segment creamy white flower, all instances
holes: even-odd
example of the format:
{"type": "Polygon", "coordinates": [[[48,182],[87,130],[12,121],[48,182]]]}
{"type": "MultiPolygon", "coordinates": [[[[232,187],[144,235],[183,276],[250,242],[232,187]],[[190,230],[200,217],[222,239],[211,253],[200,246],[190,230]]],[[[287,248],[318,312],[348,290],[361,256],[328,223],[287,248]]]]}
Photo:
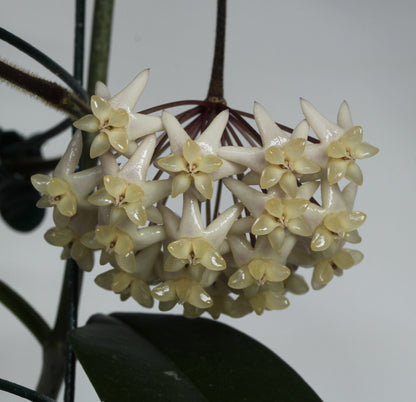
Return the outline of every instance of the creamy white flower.
{"type": "Polygon", "coordinates": [[[40,193],[44,194],[36,205],[41,208],[50,207],[56,207],[60,214],[67,217],[73,217],[77,212],[78,205],[87,206],[86,197],[94,188],[98,184],[102,174],[101,166],[95,167],[78,172],[75,171],[78,165],[82,150],[82,137],[79,130],[73,136],[64,154],[55,169],[52,177],[44,174],[36,174],[31,177],[32,184],[40,193]]]}
{"type": "MultiPolygon", "coordinates": [[[[93,95],[91,99],[91,107],[92,113],[83,117],[74,123],[74,126],[84,131],[97,133],[92,143],[90,153],[91,159],[102,155],[113,147],[117,152],[124,153],[128,150],[129,142],[135,140],[148,134],[156,132],[163,129],[162,123],[159,117],[151,116],[132,112],[147,83],[149,75],[149,70],[145,70],[137,75],[133,81],[120,92],[116,95],[107,99],[97,95],[93,95]]],[[[100,84],[99,91],[103,94],[108,94],[108,90],[103,89],[104,84],[100,84]]]]}
{"type": "Polygon", "coordinates": [[[162,158],[157,161],[157,165],[174,176],[172,184],[172,198],[187,191],[193,182],[194,186],[204,197],[208,199],[212,198],[213,190],[213,181],[235,174],[240,173],[245,170],[242,166],[223,160],[217,156],[220,141],[227,123],[229,112],[226,110],[218,114],[202,134],[194,141],[189,136],[175,117],[167,112],[162,113],[162,120],[169,137],[172,154],[162,158]]]}

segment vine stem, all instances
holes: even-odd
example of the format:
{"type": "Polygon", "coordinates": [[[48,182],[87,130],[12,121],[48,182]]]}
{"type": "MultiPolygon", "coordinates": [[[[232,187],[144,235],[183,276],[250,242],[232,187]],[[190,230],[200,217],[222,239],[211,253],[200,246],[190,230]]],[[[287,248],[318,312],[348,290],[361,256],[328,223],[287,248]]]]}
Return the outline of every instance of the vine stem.
{"type": "Polygon", "coordinates": [[[214,103],[219,103],[226,104],[224,97],[223,82],[224,61],[225,45],[226,12],[226,0],[217,0],[216,34],[215,41],[215,46],[213,63],[209,88],[207,96],[207,100],[214,103]]]}
{"type": "Polygon", "coordinates": [[[85,89],[74,78],[71,74],[53,60],[32,45],[3,28],[0,28],[0,38],[29,56],[38,62],[61,79],[79,96],[86,101],[87,96],[85,89]]]}
{"type": "MultiPolygon", "coordinates": [[[[107,77],[112,26],[113,6],[113,0],[95,0],[94,9],[93,26],[91,40],[91,48],[89,62],[89,69],[87,86],[89,95],[93,95],[95,91],[95,85],[97,81],[107,83],[107,77]]],[[[95,165],[97,160],[90,159],[89,152],[95,133],[83,133],[83,151],[81,156],[80,165],[80,169],[86,169],[95,165]]]]}
{"type": "Polygon", "coordinates": [[[21,296],[8,286],[7,284],[0,280],[0,301],[18,318],[35,337],[41,345],[44,343],[51,331],[50,327],[37,311],[21,296]]]}

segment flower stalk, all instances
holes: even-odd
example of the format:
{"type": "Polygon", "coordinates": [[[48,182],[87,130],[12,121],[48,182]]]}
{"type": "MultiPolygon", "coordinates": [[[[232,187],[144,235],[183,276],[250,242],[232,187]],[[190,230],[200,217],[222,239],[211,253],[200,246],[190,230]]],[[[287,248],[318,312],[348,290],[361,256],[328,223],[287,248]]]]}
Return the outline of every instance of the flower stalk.
{"type": "Polygon", "coordinates": [[[216,32],[214,56],[210,82],[207,97],[208,102],[227,104],[224,98],[223,83],[224,60],[225,46],[226,15],[226,0],[218,0],[217,3],[216,32]]]}

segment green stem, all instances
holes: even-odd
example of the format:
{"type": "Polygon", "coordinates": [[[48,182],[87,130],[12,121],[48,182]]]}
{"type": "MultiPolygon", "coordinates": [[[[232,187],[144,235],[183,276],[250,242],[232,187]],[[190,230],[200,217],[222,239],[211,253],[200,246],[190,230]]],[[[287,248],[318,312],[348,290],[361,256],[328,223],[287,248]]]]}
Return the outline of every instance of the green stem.
{"type": "MultiPolygon", "coordinates": [[[[91,40],[91,45],[89,65],[88,86],[88,92],[90,96],[94,94],[96,81],[101,81],[106,83],[108,67],[112,25],[113,5],[113,0],[95,0],[93,23],[93,28],[91,40]]],[[[95,165],[97,161],[90,158],[89,151],[94,137],[94,133],[84,133],[83,137],[84,141],[83,152],[80,163],[82,169],[86,169],[95,165]]]]}
{"type": "Polygon", "coordinates": [[[51,332],[51,330],[49,326],[36,310],[18,294],[7,285],[7,284],[0,280],[0,301],[20,320],[35,337],[40,342],[38,343],[43,344],[51,332]]]}
{"type": "Polygon", "coordinates": [[[7,392],[21,397],[25,399],[30,400],[34,402],[55,402],[55,400],[48,397],[47,396],[15,383],[2,379],[0,379],[0,389],[7,392]]]}
{"type": "Polygon", "coordinates": [[[108,63],[109,59],[110,43],[112,22],[113,8],[114,3],[113,0],[95,0],[94,15],[89,67],[88,86],[88,92],[90,96],[94,94],[95,89],[95,85],[97,81],[107,82],[108,63]]]}
{"type": "MultiPolygon", "coordinates": [[[[43,353],[43,366],[36,390],[53,398],[57,397],[65,372],[65,348],[69,317],[70,314],[69,305],[70,292],[68,283],[71,279],[71,271],[75,268],[73,260],[69,259],[66,264],[65,272],[60,295],[58,310],[54,327],[49,336],[44,344],[43,353]]],[[[78,269],[80,279],[78,282],[78,292],[81,285],[82,271],[78,269]]]]}
{"type": "Polygon", "coordinates": [[[213,63],[210,83],[207,98],[208,101],[216,103],[226,103],[224,98],[223,89],[223,77],[224,63],[225,41],[226,13],[226,0],[217,0],[217,9],[216,30],[215,47],[213,63]]]}

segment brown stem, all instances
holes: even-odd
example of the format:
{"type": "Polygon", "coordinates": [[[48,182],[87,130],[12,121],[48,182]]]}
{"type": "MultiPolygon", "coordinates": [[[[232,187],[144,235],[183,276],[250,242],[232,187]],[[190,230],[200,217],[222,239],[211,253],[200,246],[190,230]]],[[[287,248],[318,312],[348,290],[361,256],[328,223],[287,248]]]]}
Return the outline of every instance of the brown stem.
{"type": "Polygon", "coordinates": [[[207,96],[207,100],[214,103],[219,103],[226,104],[223,92],[223,77],[224,63],[225,41],[226,13],[226,0],[217,0],[216,36],[215,41],[215,46],[213,63],[209,88],[207,96]]]}

